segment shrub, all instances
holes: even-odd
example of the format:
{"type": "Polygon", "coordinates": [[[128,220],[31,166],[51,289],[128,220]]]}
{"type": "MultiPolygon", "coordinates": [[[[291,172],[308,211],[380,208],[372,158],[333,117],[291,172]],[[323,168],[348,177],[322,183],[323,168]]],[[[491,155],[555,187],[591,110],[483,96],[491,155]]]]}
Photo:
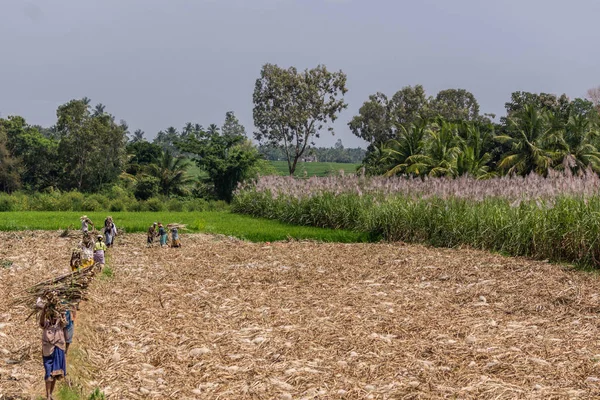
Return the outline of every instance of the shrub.
{"type": "Polygon", "coordinates": [[[104,210],[104,208],[97,200],[93,199],[86,199],[83,203],[81,210],[84,211],[100,211],[104,210]]]}
{"type": "Polygon", "coordinates": [[[125,211],[126,209],[124,202],[121,200],[117,199],[110,202],[109,211],[114,212],[116,212],[125,211]]]}
{"type": "Polygon", "coordinates": [[[139,180],[135,187],[134,193],[135,197],[139,200],[147,200],[157,195],[160,187],[160,183],[158,178],[149,176],[145,176],[139,180]]]}
{"type": "Polygon", "coordinates": [[[0,196],[0,212],[9,211],[16,211],[17,201],[13,196],[7,194],[1,193],[0,196]]]}
{"type": "Polygon", "coordinates": [[[166,204],[167,210],[173,212],[179,212],[183,211],[184,208],[184,204],[182,200],[173,198],[173,199],[168,200],[166,204]]]}
{"type": "Polygon", "coordinates": [[[208,206],[208,202],[206,200],[199,198],[194,198],[196,199],[191,199],[185,202],[185,211],[192,212],[197,211],[195,212],[199,212],[207,210],[208,206]]]}
{"type": "Polygon", "coordinates": [[[145,204],[147,211],[157,212],[160,211],[164,211],[165,208],[163,200],[162,202],[159,198],[151,198],[145,202],[145,204]]]}

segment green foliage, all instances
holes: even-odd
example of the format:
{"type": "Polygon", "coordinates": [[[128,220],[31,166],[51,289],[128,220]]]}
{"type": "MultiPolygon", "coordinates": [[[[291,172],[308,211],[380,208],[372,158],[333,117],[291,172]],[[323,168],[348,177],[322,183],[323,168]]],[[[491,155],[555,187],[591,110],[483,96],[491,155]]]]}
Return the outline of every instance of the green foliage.
{"type": "Polygon", "coordinates": [[[169,151],[165,151],[160,156],[157,163],[147,165],[146,170],[147,174],[157,179],[158,181],[159,192],[164,196],[168,196],[172,194],[181,195],[186,194],[186,186],[192,182],[192,178],[187,175],[187,170],[190,164],[189,160],[182,156],[174,157],[169,151]]]}
{"type": "MultiPolygon", "coordinates": [[[[261,158],[256,148],[243,136],[221,135],[216,128],[210,131],[200,132],[193,136],[189,136],[177,145],[181,150],[194,155],[196,164],[209,175],[203,182],[210,184],[217,198],[223,200],[230,201],[233,191],[242,180],[250,178],[258,172],[258,162],[261,158]]],[[[204,190],[201,186],[196,188],[198,192],[204,190]]]]}
{"type": "Polygon", "coordinates": [[[114,275],[114,273],[111,267],[107,265],[105,265],[102,270],[100,278],[104,280],[112,279],[114,275]]]}
{"type": "Polygon", "coordinates": [[[163,151],[159,145],[145,141],[128,142],[126,149],[129,158],[126,170],[127,174],[136,175],[142,172],[144,167],[150,164],[154,164],[158,163],[163,151]]]}
{"type": "Polygon", "coordinates": [[[87,400],[106,400],[106,397],[104,393],[99,390],[101,389],[97,388],[90,394],[90,395],[87,400]]]}
{"type": "Polygon", "coordinates": [[[160,182],[159,178],[152,176],[144,176],[138,180],[135,187],[134,192],[135,197],[140,200],[147,200],[154,196],[158,195],[160,188],[160,182]]]}
{"type": "Polygon", "coordinates": [[[113,116],[103,111],[103,106],[97,108],[93,114],[87,98],[79,100],[73,100],[59,107],[57,113],[58,119],[56,127],[59,139],[58,152],[58,159],[63,167],[61,181],[61,188],[76,188],[81,191],[97,191],[103,184],[115,182],[123,170],[125,159],[125,148],[127,128],[125,123],[116,124],[113,116]]]}
{"type": "Polygon", "coordinates": [[[152,199],[148,199],[145,203],[145,210],[153,212],[164,211],[165,207],[164,201],[158,198],[150,198],[152,199]]]}
{"type": "MultiPolygon", "coordinates": [[[[347,107],[342,96],[347,92],[346,85],[346,76],[342,71],[336,72],[329,72],[325,66],[320,65],[313,69],[299,72],[293,67],[286,69],[270,64],[265,64],[262,69],[260,77],[256,82],[253,96],[254,104],[253,117],[256,128],[255,137],[259,142],[264,142],[274,146],[282,146],[285,150],[289,168],[289,174],[293,175],[298,161],[303,155],[309,144],[313,144],[314,138],[320,137],[321,131],[331,122],[335,121],[338,113],[347,107]]],[[[327,127],[328,131],[333,132],[333,128],[327,127]]]]}
{"type": "Polygon", "coordinates": [[[56,395],[56,396],[58,400],[80,400],[81,398],[79,392],[64,383],[62,383],[58,388],[56,395]]]}

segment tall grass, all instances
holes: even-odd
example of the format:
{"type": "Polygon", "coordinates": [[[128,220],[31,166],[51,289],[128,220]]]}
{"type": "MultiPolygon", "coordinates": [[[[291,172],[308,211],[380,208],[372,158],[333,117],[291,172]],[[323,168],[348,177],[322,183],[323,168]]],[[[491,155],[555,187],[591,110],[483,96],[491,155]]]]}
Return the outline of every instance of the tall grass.
{"type": "Polygon", "coordinates": [[[269,177],[260,179],[255,186],[248,185],[239,189],[233,201],[233,211],[304,225],[348,229],[367,234],[372,239],[381,239],[429,244],[442,247],[454,247],[462,245],[503,252],[512,255],[571,262],[589,266],[600,267],[600,179],[595,175],[587,174],[580,177],[565,175],[554,175],[547,179],[535,176],[524,178],[505,178],[483,181],[464,178],[456,180],[412,180],[354,177],[320,178],[307,181],[269,177]]]}

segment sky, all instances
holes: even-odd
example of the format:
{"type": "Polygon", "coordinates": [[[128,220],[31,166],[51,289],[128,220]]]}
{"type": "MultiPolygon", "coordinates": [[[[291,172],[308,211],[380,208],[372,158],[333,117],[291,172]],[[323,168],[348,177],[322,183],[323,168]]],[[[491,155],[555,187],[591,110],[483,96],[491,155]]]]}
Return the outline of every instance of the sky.
{"type": "Polygon", "coordinates": [[[0,116],[21,115],[31,124],[54,125],[58,106],[74,98],[91,97],[92,104],[103,103],[111,114],[128,122],[131,131],[142,128],[150,140],[160,130],[173,125],[179,129],[187,122],[222,125],[226,111],[234,111],[251,136],[252,130],[252,93],[263,63],[275,63],[282,67],[311,68],[323,63],[331,70],[342,70],[348,75],[346,101],[348,105],[334,124],[335,136],[324,133],[317,146],[331,146],[340,137],[345,147],[367,146],[365,142],[351,134],[347,124],[370,94],[382,92],[390,96],[404,86],[422,84],[429,96],[449,87],[470,90],[478,100],[481,111],[501,115],[512,91],[564,93],[571,97],[585,97],[587,89],[600,85],[600,54],[597,50],[599,36],[596,29],[600,6],[599,0],[319,0],[0,0],[0,116]]]}

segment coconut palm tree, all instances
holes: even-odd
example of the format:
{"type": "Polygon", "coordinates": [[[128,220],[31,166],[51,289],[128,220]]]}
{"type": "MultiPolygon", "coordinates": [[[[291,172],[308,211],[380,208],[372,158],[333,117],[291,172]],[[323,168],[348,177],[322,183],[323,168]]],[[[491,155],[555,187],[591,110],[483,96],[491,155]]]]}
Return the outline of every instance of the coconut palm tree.
{"type": "Polygon", "coordinates": [[[522,111],[515,115],[508,118],[509,135],[502,135],[497,137],[498,142],[510,144],[511,149],[508,154],[503,157],[498,166],[510,174],[526,175],[533,172],[546,176],[549,169],[553,167],[561,157],[561,135],[559,131],[555,130],[550,122],[553,116],[549,112],[539,110],[533,105],[526,105],[522,111]]]}
{"type": "Polygon", "coordinates": [[[562,157],[562,168],[570,168],[572,172],[582,171],[590,167],[596,172],[600,171],[600,153],[594,144],[598,136],[598,132],[593,127],[589,119],[584,115],[571,115],[564,129],[562,137],[562,143],[564,150],[562,157]]]}
{"type": "Polygon", "coordinates": [[[480,179],[484,179],[492,177],[496,174],[490,171],[490,162],[492,159],[492,155],[484,151],[485,146],[491,139],[491,131],[487,131],[482,133],[480,128],[476,124],[470,123],[466,123],[461,126],[461,149],[456,161],[457,171],[458,176],[467,175],[480,179]]]}
{"type": "Polygon", "coordinates": [[[398,139],[393,139],[388,141],[383,151],[384,155],[383,162],[392,166],[385,174],[385,176],[392,176],[400,174],[407,174],[420,175],[425,169],[422,164],[416,162],[417,157],[423,154],[425,143],[425,139],[427,132],[427,121],[421,119],[410,124],[408,130],[401,124],[398,128],[398,139]]]}
{"type": "Polygon", "coordinates": [[[160,190],[163,195],[168,196],[172,194],[182,194],[186,191],[185,187],[193,182],[193,179],[187,175],[187,170],[192,163],[186,157],[174,157],[171,152],[165,150],[159,159],[157,164],[149,164],[146,171],[148,175],[158,178],[160,183],[160,190]]]}
{"type": "Polygon", "coordinates": [[[446,121],[439,117],[434,124],[429,128],[423,153],[411,156],[405,161],[410,165],[407,172],[417,175],[427,175],[433,177],[453,177],[457,176],[457,158],[460,153],[460,138],[457,132],[457,125],[446,121]]]}

